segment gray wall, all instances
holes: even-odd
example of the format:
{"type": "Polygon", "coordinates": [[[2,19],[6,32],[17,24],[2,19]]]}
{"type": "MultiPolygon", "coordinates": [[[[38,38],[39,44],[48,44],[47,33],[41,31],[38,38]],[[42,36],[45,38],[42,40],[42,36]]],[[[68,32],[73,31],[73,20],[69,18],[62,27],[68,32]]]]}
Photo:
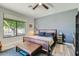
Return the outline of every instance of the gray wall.
{"type": "Polygon", "coordinates": [[[78,11],[76,10],[78,9],[74,9],[72,10],[71,10],[59,13],[54,14],[44,17],[38,18],[36,21],[36,27],[39,29],[57,29],[58,33],[61,32],[63,32],[65,35],[66,36],[65,41],[68,42],[72,42],[73,40],[73,33],[75,33],[75,17],[78,11]]]}

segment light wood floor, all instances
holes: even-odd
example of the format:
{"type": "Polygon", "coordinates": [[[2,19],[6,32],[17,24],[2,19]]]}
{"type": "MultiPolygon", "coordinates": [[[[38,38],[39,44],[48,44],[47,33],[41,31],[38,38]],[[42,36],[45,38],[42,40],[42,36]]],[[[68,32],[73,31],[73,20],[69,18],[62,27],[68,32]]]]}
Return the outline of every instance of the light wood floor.
{"type": "Polygon", "coordinates": [[[52,52],[52,55],[57,56],[75,56],[75,49],[73,45],[68,43],[63,43],[65,44],[56,44],[56,45],[52,52]]]}
{"type": "MultiPolygon", "coordinates": [[[[72,44],[68,44],[64,43],[66,44],[56,44],[55,48],[53,49],[52,54],[54,56],[74,56],[75,55],[74,48],[72,44]]],[[[16,48],[13,48],[4,52],[0,53],[0,56],[22,56],[22,55],[16,52],[16,48]]],[[[47,54],[39,54],[36,56],[47,56],[47,54]]]]}

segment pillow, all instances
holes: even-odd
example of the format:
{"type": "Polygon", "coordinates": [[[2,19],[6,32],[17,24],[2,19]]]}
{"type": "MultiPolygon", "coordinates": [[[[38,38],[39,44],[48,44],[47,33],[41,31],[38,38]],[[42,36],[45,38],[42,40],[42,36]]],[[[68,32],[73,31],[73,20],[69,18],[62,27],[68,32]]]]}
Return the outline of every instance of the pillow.
{"type": "Polygon", "coordinates": [[[39,32],[39,36],[45,36],[45,32],[39,32]]]}
{"type": "Polygon", "coordinates": [[[45,36],[48,37],[52,37],[52,34],[50,33],[45,33],[45,36]]]}

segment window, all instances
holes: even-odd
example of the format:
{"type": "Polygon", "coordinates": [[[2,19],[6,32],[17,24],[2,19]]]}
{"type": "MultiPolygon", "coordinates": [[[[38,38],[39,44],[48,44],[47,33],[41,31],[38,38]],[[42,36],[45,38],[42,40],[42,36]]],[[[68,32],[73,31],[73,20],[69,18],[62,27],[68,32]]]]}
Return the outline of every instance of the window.
{"type": "Polygon", "coordinates": [[[25,34],[25,23],[23,22],[18,21],[17,24],[17,35],[21,35],[25,34]]]}
{"type": "Polygon", "coordinates": [[[4,18],[4,23],[3,21],[4,27],[3,25],[4,29],[4,37],[10,37],[20,35],[24,35],[25,33],[25,22],[13,20],[11,19],[4,18]]]}

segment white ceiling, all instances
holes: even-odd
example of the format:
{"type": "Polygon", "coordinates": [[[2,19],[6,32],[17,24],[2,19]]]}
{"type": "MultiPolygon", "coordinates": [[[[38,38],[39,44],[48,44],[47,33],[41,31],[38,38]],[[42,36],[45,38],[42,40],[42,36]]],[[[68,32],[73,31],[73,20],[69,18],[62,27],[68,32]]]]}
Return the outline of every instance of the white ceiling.
{"type": "Polygon", "coordinates": [[[11,10],[21,13],[25,15],[27,15],[31,17],[37,18],[45,16],[56,13],[68,10],[76,8],[79,8],[79,4],[77,3],[52,3],[51,6],[49,5],[48,4],[49,8],[47,11],[44,7],[40,6],[34,10],[33,11],[32,7],[27,7],[31,5],[33,6],[37,4],[31,3],[1,3],[0,6],[2,6],[11,10]],[[53,6],[53,7],[52,8],[52,6],[53,6]]]}

